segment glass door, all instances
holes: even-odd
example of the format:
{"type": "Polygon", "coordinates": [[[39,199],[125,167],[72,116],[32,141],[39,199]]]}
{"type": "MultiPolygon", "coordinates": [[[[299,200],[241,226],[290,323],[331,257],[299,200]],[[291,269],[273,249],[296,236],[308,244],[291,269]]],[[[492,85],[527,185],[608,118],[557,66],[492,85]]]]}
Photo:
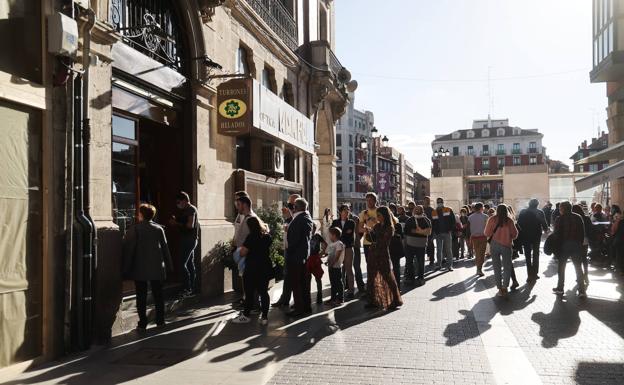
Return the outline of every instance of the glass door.
{"type": "Polygon", "coordinates": [[[138,155],[138,144],[137,121],[133,119],[117,115],[113,115],[112,128],[112,194],[113,220],[119,227],[123,235],[135,221],[139,195],[138,186],[139,186],[137,169],[138,155]]]}

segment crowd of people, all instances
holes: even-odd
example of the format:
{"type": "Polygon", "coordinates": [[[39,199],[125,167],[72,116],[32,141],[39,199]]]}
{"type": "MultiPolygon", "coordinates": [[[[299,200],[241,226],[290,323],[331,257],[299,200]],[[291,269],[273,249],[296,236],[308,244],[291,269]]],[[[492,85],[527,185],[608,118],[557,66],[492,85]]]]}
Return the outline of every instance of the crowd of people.
{"type": "MultiPolygon", "coordinates": [[[[452,270],[458,260],[474,260],[475,275],[484,277],[484,262],[490,257],[498,296],[506,297],[520,286],[515,273],[513,261],[523,253],[526,261],[527,285],[539,280],[540,250],[544,238],[544,253],[554,255],[558,269],[558,283],[552,292],[563,295],[567,261],[571,259],[576,271],[576,287],[579,297],[584,298],[589,284],[588,267],[590,261],[624,272],[624,219],[619,208],[614,205],[606,209],[599,204],[593,204],[588,208],[565,201],[553,205],[549,202],[541,209],[538,199],[532,199],[516,214],[513,207],[503,204],[492,206],[479,202],[461,207],[457,214],[439,196],[432,207],[430,197],[425,198],[420,206],[411,201],[407,206],[379,205],[377,195],[372,192],[366,194],[366,209],[356,215],[347,203],[340,205],[335,219],[330,208],[325,210],[318,227],[308,211],[308,202],[298,194],[291,195],[282,210],[284,225],[284,280],[280,298],[271,305],[268,290],[275,271],[270,255],[273,235],[269,228],[254,212],[251,199],[245,191],[235,193],[236,218],[234,224],[233,255],[243,286],[242,312],[232,322],[249,323],[253,313],[258,313],[260,324],[267,324],[269,308],[289,308],[286,314],[291,317],[302,317],[312,312],[311,283],[314,277],[317,292],[316,303],[332,307],[357,299],[365,301],[365,307],[391,311],[402,307],[401,289],[404,285],[415,287],[424,286],[426,271],[452,270]],[[326,271],[329,276],[331,289],[329,298],[324,303],[322,278],[326,271]],[[362,253],[366,263],[366,277],[362,271],[362,253]],[[401,272],[401,261],[404,257],[406,267],[401,272]]],[[[145,308],[148,282],[151,287],[156,307],[156,324],[164,325],[164,304],[161,285],[172,265],[163,228],[152,221],[157,211],[153,206],[144,204],[139,209],[139,221],[126,235],[124,242],[124,271],[126,278],[135,280],[140,329],[146,329],[147,319],[145,308]]],[[[197,210],[191,205],[187,194],[181,192],[177,199],[179,214],[172,217],[169,224],[181,233],[180,252],[187,276],[186,293],[192,293],[197,289],[193,258],[198,238],[197,210]]]]}

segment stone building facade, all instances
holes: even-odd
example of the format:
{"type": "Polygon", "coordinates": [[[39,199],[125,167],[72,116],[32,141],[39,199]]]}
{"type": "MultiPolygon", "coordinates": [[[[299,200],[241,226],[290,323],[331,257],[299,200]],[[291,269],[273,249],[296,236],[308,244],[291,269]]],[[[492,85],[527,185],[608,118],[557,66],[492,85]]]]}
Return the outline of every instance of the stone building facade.
{"type": "Polygon", "coordinates": [[[372,154],[369,148],[373,142],[372,131],[374,124],[374,116],[372,112],[355,109],[355,96],[350,94],[351,101],[345,114],[341,117],[336,126],[337,166],[337,188],[338,202],[351,204],[353,211],[358,213],[366,208],[365,194],[372,190],[372,165],[371,160],[372,154]]]}
{"type": "MultiPolygon", "coordinates": [[[[320,216],[320,207],[336,207],[335,124],[349,104],[348,90],[356,87],[335,54],[334,3],[330,0],[179,0],[101,0],[22,2],[0,0],[0,28],[0,45],[16,54],[0,60],[0,120],[8,122],[9,134],[0,138],[0,153],[6,167],[0,174],[0,198],[4,229],[0,237],[0,252],[4,258],[0,280],[0,305],[9,311],[0,315],[0,367],[47,360],[71,350],[86,349],[92,342],[103,342],[132,325],[124,325],[120,310],[133,301],[133,285],[121,278],[121,241],[125,230],[135,222],[137,204],[148,201],[159,208],[157,221],[165,226],[175,211],[175,194],[181,190],[188,192],[199,213],[200,241],[195,255],[203,296],[220,295],[229,285],[222,264],[210,258],[216,242],[225,241],[233,235],[233,192],[244,189],[250,192],[255,206],[281,205],[290,193],[299,193],[310,201],[313,216],[320,216]],[[250,120],[241,132],[223,132],[220,124],[226,114],[218,103],[219,94],[240,80],[254,97],[246,104],[250,120]],[[67,26],[74,22],[78,36],[76,52],[48,52],[52,44],[46,27],[52,18],[61,18],[67,26]]],[[[174,294],[184,280],[175,231],[166,230],[177,271],[169,278],[165,292],[174,294]]]]}

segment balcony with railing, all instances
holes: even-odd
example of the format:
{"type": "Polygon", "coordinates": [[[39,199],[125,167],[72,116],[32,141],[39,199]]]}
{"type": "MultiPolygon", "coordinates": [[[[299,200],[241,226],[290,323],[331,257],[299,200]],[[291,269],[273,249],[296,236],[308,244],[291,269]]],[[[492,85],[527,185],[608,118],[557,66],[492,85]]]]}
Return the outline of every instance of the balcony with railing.
{"type": "Polygon", "coordinates": [[[335,80],[340,81],[344,78],[339,76],[343,68],[344,68],[332,50],[328,41],[322,40],[315,41],[312,41],[299,48],[300,54],[304,59],[315,67],[329,72],[335,80]]]}
{"type": "Polygon", "coordinates": [[[529,148],[528,151],[529,154],[536,154],[538,153],[537,148],[529,148]]]}
{"type": "Polygon", "coordinates": [[[506,151],[504,150],[496,150],[496,155],[506,155],[506,151]]]}
{"type": "Polygon", "coordinates": [[[483,156],[490,156],[490,152],[489,150],[487,151],[484,150],[480,152],[480,155],[483,156]]]}
{"type": "Polygon", "coordinates": [[[262,19],[280,38],[288,47],[294,51],[298,48],[298,31],[297,24],[292,12],[279,0],[245,0],[251,7],[262,19]]]}
{"type": "Polygon", "coordinates": [[[511,153],[514,155],[520,155],[522,153],[521,149],[512,149],[511,153]]]}

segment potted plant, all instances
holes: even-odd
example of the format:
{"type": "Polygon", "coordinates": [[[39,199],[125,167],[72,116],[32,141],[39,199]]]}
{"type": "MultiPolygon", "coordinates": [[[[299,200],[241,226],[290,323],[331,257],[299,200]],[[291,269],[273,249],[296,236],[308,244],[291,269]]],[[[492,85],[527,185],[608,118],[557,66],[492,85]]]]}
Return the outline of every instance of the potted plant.
{"type": "Polygon", "coordinates": [[[282,280],[284,275],[284,266],[285,262],[284,255],[284,224],[281,212],[276,204],[275,204],[267,208],[263,207],[257,209],[256,213],[263,222],[268,225],[270,233],[272,237],[272,243],[270,249],[270,257],[273,263],[274,271],[275,275],[274,276],[276,282],[282,280]]]}

